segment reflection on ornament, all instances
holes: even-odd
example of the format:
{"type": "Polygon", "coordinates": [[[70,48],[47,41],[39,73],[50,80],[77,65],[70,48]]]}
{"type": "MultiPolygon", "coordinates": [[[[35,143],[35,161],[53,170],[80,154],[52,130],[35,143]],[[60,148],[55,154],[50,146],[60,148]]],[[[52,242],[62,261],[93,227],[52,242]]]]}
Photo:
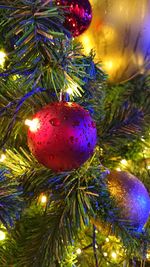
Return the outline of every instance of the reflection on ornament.
{"type": "Polygon", "coordinates": [[[90,26],[88,30],[79,37],[79,39],[83,44],[85,52],[86,54],[93,48],[96,52],[96,61],[101,61],[104,70],[108,73],[109,77],[109,81],[115,83],[122,82],[131,78],[135,75],[139,73],[144,73],[148,69],[150,65],[149,60],[150,62],[150,0],[145,0],[141,1],[133,0],[132,1],[128,0],[124,1],[125,0],[115,0],[111,1],[111,0],[106,1],[92,0],[91,2],[93,10],[93,18],[90,26]]]}
{"type": "Polygon", "coordinates": [[[28,136],[28,145],[30,150],[40,163],[49,168],[57,172],[68,171],[79,168],[88,158],[92,156],[96,143],[97,136],[96,132],[96,124],[92,119],[88,111],[83,108],[79,105],[75,103],[61,101],[61,102],[52,103],[44,107],[38,112],[34,116],[32,121],[37,122],[37,127],[31,129],[32,125],[29,125],[28,136]]]}

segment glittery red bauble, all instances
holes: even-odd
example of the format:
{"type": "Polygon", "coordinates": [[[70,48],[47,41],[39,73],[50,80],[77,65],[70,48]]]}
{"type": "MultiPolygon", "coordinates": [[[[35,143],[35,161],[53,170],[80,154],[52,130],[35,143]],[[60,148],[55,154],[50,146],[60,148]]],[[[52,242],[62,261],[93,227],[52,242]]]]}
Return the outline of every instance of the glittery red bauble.
{"type": "Polygon", "coordinates": [[[28,144],[29,148],[32,153],[40,163],[56,172],[63,171],[69,171],[77,168],[81,166],[93,153],[94,147],[95,149],[97,135],[96,134],[96,126],[90,115],[88,111],[87,111],[79,105],[75,103],[65,102],[56,102],[48,105],[43,108],[32,117],[38,121],[38,125],[37,130],[29,128],[28,133],[28,144]]]}
{"type": "Polygon", "coordinates": [[[66,8],[64,9],[66,12],[64,25],[66,29],[67,29],[72,33],[73,37],[78,36],[84,32],[89,26],[91,22],[92,18],[92,9],[89,1],[87,0],[56,0],[57,5],[60,6],[65,6],[66,8]]]}
{"type": "Polygon", "coordinates": [[[150,213],[150,198],[148,193],[144,185],[138,178],[127,172],[122,171],[118,172],[116,171],[112,171],[108,176],[108,187],[110,194],[114,199],[116,201],[116,205],[120,208],[120,218],[122,222],[138,229],[142,229],[144,225],[147,221],[149,217],[150,213]]]}

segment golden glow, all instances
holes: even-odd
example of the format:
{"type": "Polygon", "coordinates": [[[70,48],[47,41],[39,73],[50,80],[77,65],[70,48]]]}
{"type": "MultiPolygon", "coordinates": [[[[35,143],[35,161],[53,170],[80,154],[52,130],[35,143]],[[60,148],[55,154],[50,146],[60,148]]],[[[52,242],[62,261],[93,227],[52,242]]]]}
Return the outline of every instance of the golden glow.
{"type": "Polygon", "coordinates": [[[106,242],[109,242],[109,238],[106,238],[106,242]]]}
{"type": "MultiPolygon", "coordinates": [[[[90,36],[86,35],[82,35],[84,36],[81,36],[81,40],[84,47],[84,50],[86,54],[89,54],[91,50],[93,43],[92,45],[90,36]]],[[[94,49],[94,46],[93,47],[94,49]]]]}
{"type": "Polygon", "coordinates": [[[150,165],[149,166],[148,164],[147,169],[150,170],[150,165]]]}
{"type": "Polygon", "coordinates": [[[109,61],[104,61],[104,67],[106,71],[108,71],[112,70],[112,69],[114,65],[112,60],[107,60],[109,61]]]}
{"type": "Polygon", "coordinates": [[[89,53],[92,48],[95,53],[95,61],[104,63],[103,68],[106,73],[108,73],[108,78],[110,82],[116,83],[125,81],[131,79],[135,75],[142,73],[148,68],[144,66],[148,61],[147,44],[150,40],[149,35],[149,3],[145,0],[141,1],[133,0],[113,0],[103,1],[95,0],[91,0],[93,15],[92,21],[88,29],[83,34],[78,37],[79,40],[83,45],[85,55],[89,53]],[[137,45],[137,38],[135,37],[139,37],[137,45]],[[137,49],[133,49],[137,46],[138,45],[137,49]],[[145,46],[142,44],[145,43],[145,46]]]}
{"type": "Polygon", "coordinates": [[[3,153],[0,157],[0,162],[4,162],[5,158],[6,160],[6,155],[4,154],[3,153]]]}
{"type": "Polygon", "coordinates": [[[115,259],[117,258],[117,256],[116,252],[112,252],[111,255],[112,258],[115,259]]]}
{"type": "Polygon", "coordinates": [[[6,237],[5,231],[4,233],[1,229],[0,231],[0,241],[3,241],[6,237]]]}
{"type": "Polygon", "coordinates": [[[39,129],[40,125],[39,119],[37,118],[36,118],[32,120],[27,120],[29,119],[25,120],[25,125],[29,126],[31,132],[35,132],[39,129]]]}
{"type": "Polygon", "coordinates": [[[4,65],[6,58],[6,53],[5,52],[1,50],[0,53],[0,65],[3,69],[4,65]]]}
{"type": "Polygon", "coordinates": [[[76,252],[79,256],[82,252],[82,251],[79,247],[76,251],[76,252]]]}

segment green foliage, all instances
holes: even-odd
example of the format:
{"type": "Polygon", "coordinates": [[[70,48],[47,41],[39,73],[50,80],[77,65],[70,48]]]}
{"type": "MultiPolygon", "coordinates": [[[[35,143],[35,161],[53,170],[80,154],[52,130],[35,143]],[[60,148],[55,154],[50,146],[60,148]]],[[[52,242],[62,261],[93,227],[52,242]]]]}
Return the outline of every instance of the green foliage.
{"type": "Polygon", "coordinates": [[[0,219],[3,229],[9,228],[6,240],[0,243],[0,266],[9,267],[79,267],[98,266],[111,266],[121,267],[125,259],[128,263],[134,256],[141,260],[150,242],[149,223],[145,232],[138,233],[116,219],[119,211],[109,193],[107,187],[106,177],[108,169],[120,168],[131,172],[138,176],[150,188],[149,176],[150,156],[149,146],[150,96],[150,76],[140,76],[126,83],[112,86],[108,85],[106,80],[107,76],[102,72],[100,64],[95,64],[93,51],[87,56],[83,55],[81,44],[68,38],[70,33],[63,27],[65,13],[57,7],[55,1],[25,0],[6,1],[1,0],[0,37],[0,48],[4,48],[7,52],[7,58],[5,66],[0,75],[0,143],[1,153],[5,153],[6,159],[0,162],[0,219]],[[98,141],[95,153],[80,169],[69,172],[55,173],[41,165],[37,161],[29,151],[26,142],[27,129],[24,123],[26,119],[30,119],[34,113],[49,102],[58,101],[60,91],[64,92],[71,87],[73,93],[72,100],[87,108],[96,121],[98,133],[98,141]],[[116,260],[111,258],[112,250],[118,250],[120,257],[116,260]],[[44,206],[40,201],[41,194],[47,195],[47,202],[44,206]],[[126,159],[127,164],[121,165],[121,159],[126,159]],[[81,248],[81,255],[77,254],[77,248],[81,248]],[[109,234],[110,240],[107,245],[106,238],[109,234]],[[108,258],[104,255],[107,250],[108,258]],[[97,234],[94,230],[97,226],[97,234]]]}

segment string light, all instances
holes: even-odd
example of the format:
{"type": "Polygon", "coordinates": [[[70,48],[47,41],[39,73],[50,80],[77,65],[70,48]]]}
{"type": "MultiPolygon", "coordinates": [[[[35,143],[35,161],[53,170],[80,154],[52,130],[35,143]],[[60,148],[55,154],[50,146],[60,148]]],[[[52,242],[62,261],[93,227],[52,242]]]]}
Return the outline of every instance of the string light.
{"type": "Polygon", "coordinates": [[[45,204],[47,201],[47,196],[46,195],[42,195],[41,198],[41,200],[40,200],[42,204],[45,204]]]}
{"type": "Polygon", "coordinates": [[[0,53],[0,66],[3,67],[5,62],[6,57],[6,53],[5,52],[1,50],[0,53]]]}
{"type": "Polygon", "coordinates": [[[127,165],[127,160],[125,159],[123,159],[119,162],[123,165],[127,165]]]}
{"type": "Polygon", "coordinates": [[[3,241],[6,237],[5,231],[4,233],[1,229],[0,231],[0,241],[3,241]]]}
{"type": "Polygon", "coordinates": [[[147,169],[150,170],[150,165],[149,166],[148,164],[147,169]]]}
{"type": "Polygon", "coordinates": [[[109,238],[107,236],[106,241],[107,242],[109,242],[109,238]]]}
{"type": "Polygon", "coordinates": [[[121,171],[121,170],[118,166],[116,169],[117,171],[121,171]]]}
{"type": "Polygon", "coordinates": [[[70,95],[74,94],[73,93],[73,91],[71,87],[69,88],[68,88],[66,92],[70,95]]]}
{"type": "Polygon", "coordinates": [[[116,260],[117,256],[116,252],[112,252],[111,255],[114,260],[115,258],[116,260]]]}
{"type": "Polygon", "coordinates": [[[4,161],[6,158],[5,154],[2,154],[0,157],[0,162],[4,162],[4,161]]]}
{"type": "Polygon", "coordinates": [[[106,252],[103,253],[104,257],[107,257],[108,253],[106,252]]]}
{"type": "Polygon", "coordinates": [[[76,252],[79,256],[82,252],[82,251],[79,247],[76,251],[76,252]]]}
{"type": "Polygon", "coordinates": [[[25,120],[25,125],[29,126],[31,132],[35,132],[39,129],[40,125],[39,119],[37,118],[36,118],[32,120],[27,120],[29,119],[25,120]]]}

